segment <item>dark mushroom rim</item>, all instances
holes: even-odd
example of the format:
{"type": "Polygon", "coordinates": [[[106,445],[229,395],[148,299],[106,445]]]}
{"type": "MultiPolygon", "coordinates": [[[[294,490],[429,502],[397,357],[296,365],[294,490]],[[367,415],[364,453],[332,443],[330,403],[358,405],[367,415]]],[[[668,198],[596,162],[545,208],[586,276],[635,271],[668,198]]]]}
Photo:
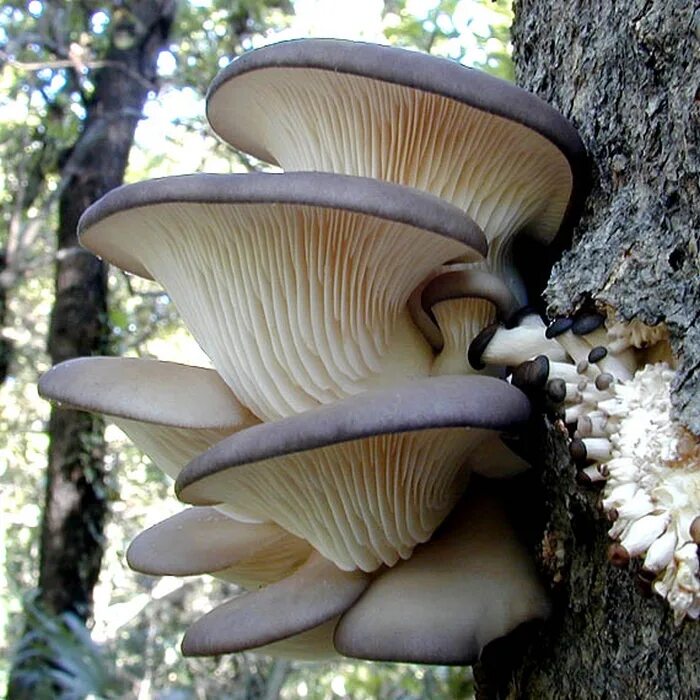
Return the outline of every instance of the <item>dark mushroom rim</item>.
{"type": "Polygon", "coordinates": [[[451,428],[466,427],[500,430],[519,425],[526,421],[530,413],[529,401],[522,392],[504,381],[490,377],[476,376],[445,376],[408,381],[396,388],[369,392],[277,421],[253,426],[224,439],[188,464],[178,477],[175,487],[179,497],[188,503],[187,488],[200,480],[231,468],[259,462],[272,458],[378,435],[426,430],[433,428],[451,428]]]}

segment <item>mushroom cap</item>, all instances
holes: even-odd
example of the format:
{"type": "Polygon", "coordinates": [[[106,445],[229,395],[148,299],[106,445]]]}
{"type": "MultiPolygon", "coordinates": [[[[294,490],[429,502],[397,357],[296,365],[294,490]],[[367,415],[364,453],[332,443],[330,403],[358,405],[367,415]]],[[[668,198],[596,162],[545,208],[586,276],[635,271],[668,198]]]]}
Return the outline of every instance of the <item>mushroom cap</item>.
{"type": "Polygon", "coordinates": [[[572,216],[581,205],[582,182],[586,180],[585,150],[575,129],[562,115],[539,98],[507,82],[451,61],[397,48],[333,39],[302,39],[265,46],[238,57],[218,74],[208,91],[207,116],[216,134],[237,148],[289,170],[318,170],[353,173],[399,182],[430,191],[466,208],[489,236],[526,228],[544,240],[551,240],[568,212],[572,216]],[[514,214],[492,216],[499,205],[509,208],[519,198],[514,214]],[[508,181],[513,185],[505,190],[501,183],[508,181]]]}
{"type": "Polygon", "coordinates": [[[310,545],[271,523],[254,524],[237,521],[212,507],[187,509],[145,530],[134,539],[127,550],[127,562],[132,569],[150,575],[184,576],[209,573],[247,588],[252,588],[279,580],[289,575],[306,561],[311,553],[310,545]]]}
{"type": "Polygon", "coordinates": [[[189,327],[235,395],[259,417],[272,420],[337,400],[382,382],[389,383],[429,373],[430,349],[410,320],[405,304],[412,290],[431,269],[457,256],[479,257],[487,250],[483,234],[464,213],[435,197],[403,187],[362,178],[316,173],[270,174],[258,173],[245,175],[199,175],[168,178],[117,188],[87,210],[80,222],[81,242],[99,255],[130,272],[158,279],[165,287],[189,327]]]}
{"type": "MultiPolygon", "coordinates": [[[[452,301],[467,298],[476,298],[491,302],[496,307],[500,319],[506,322],[519,309],[520,305],[508,287],[501,278],[485,270],[462,264],[457,264],[444,267],[442,272],[431,279],[423,289],[420,300],[423,310],[430,316],[434,306],[442,302],[452,301]]],[[[423,317],[417,315],[414,319],[417,324],[424,322],[423,317]]],[[[433,337],[435,333],[431,333],[426,337],[433,337]]]]}
{"type": "Polygon", "coordinates": [[[336,648],[340,653],[351,657],[372,660],[451,665],[467,665],[477,661],[485,645],[529,620],[546,617],[549,607],[526,549],[518,542],[497,498],[484,489],[471,487],[461,502],[429,542],[418,547],[410,559],[380,573],[363,596],[340,620],[334,638],[336,648]]]}
{"type": "Polygon", "coordinates": [[[65,361],[53,367],[40,378],[38,388],[40,396],[75,409],[106,414],[112,417],[189,429],[226,429],[233,431],[259,422],[237,399],[215,370],[152,359],[103,357],[84,357],[65,361]]]}
{"type": "Polygon", "coordinates": [[[382,564],[393,565],[400,557],[407,558],[417,543],[427,540],[463,492],[469,472],[465,467],[470,449],[495,431],[526,421],[530,404],[522,393],[507,383],[490,377],[452,376],[416,380],[390,390],[369,392],[280,421],[255,426],[226,439],[190,463],[177,479],[176,490],[182,501],[202,505],[221,500],[246,516],[276,522],[286,530],[310,542],[312,546],[343,569],[375,570],[382,564]]]}
{"type": "MultiPolygon", "coordinates": [[[[472,340],[486,327],[493,323],[497,316],[505,321],[513,316],[519,307],[519,303],[504,281],[497,275],[487,271],[480,265],[459,264],[444,265],[413,293],[409,301],[409,310],[415,323],[438,354],[432,368],[432,374],[470,374],[476,372],[466,358],[472,340]]],[[[486,372],[493,373],[493,367],[486,372]]]]}
{"type": "Polygon", "coordinates": [[[312,553],[308,560],[290,576],[259,590],[246,593],[219,606],[192,624],[185,634],[182,644],[183,653],[188,656],[203,656],[239,652],[269,644],[318,627],[345,611],[357,600],[369,583],[368,575],[358,571],[343,572],[317,553],[312,553]]]}
{"type": "Polygon", "coordinates": [[[258,423],[258,419],[239,402],[228,387],[214,370],[149,359],[98,357],[87,357],[69,360],[53,367],[40,378],[38,389],[41,396],[73,409],[103,413],[111,418],[120,429],[171,478],[176,478],[183,466],[193,458],[233,432],[258,423]]]}

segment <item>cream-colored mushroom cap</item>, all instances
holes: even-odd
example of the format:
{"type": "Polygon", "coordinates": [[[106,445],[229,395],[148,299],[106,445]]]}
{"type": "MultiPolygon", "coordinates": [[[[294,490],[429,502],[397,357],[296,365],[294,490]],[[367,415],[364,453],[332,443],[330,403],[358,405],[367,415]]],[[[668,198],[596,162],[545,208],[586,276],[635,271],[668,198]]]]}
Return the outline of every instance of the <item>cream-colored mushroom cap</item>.
{"type": "Polygon", "coordinates": [[[464,213],[437,198],[407,188],[367,179],[320,173],[266,174],[198,175],[161,179],[118,188],[87,210],[80,223],[81,242],[96,253],[132,273],[155,278],[164,285],[191,331],[237,397],[259,417],[268,421],[301,412],[377,386],[428,374],[433,355],[411,320],[405,304],[413,289],[435,267],[460,255],[479,260],[487,249],[482,233],[464,213]]]}
{"type": "Polygon", "coordinates": [[[568,211],[578,206],[584,169],[584,148],[573,126],[545,101],[507,82],[447,60],[396,48],[332,39],[304,39],[265,46],[240,56],[220,72],[210,87],[206,113],[215,132],[233,146],[287,170],[326,171],[366,176],[404,184],[433,193],[465,209],[484,230],[489,241],[526,229],[546,242],[555,235],[568,211]]]}
{"type": "Polygon", "coordinates": [[[238,652],[273,643],[313,629],[331,620],[349,608],[362,593],[369,583],[368,575],[358,571],[343,572],[315,551],[304,564],[290,576],[259,590],[243,594],[216,608],[190,626],[182,642],[183,654],[202,656],[238,652]]]}
{"type": "Polygon", "coordinates": [[[498,500],[486,491],[470,487],[469,493],[429,542],[416,548],[411,559],[381,573],[362,597],[341,619],[335,634],[335,646],[341,654],[362,659],[418,663],[467,665],[476,662],[486,644],[510,632],[523,622],[547,616],[548,604],[526,549],[518,542],[498,500]]]}
{"type": "Polygon", "coordinates": [[[99,357],[86,357],[66,361],[55,366],[41,377],[38,388],[40,395],[67,407],[104,414],[110,417],[153,462],[174,479],[186,463],[228,435],[259,422],[236,398],[229,388],[214,370],[148,359],[99,357]]]}
{"type": "Polygon", "coordinates": [[[272,521],[301,538],[342,569],[371,571],[409,557],[416,544],[427,540],[463,493],[469,476],[469,452],[497,431],[523,422],[529,414],[529,402],[521,392],[505,382],[488,377],[452,376],[416,380],[392,389],[373,391],[287,419],[256,426],[229,437],[189,464],[175,483],[180,499],[199,506],[220,500],[246,517],[272,521]]]}
{"type": "Polygon", "coordinates": [[[239,522],[211,507],[197,507],[185,510],[145,530],[136,537],[127,550],[127,560],[130,567],[139,572],[153,575],[185,576],[199,574],[211,574],[246,588],[254,588],[277,581],[289,575],[307,560],[312,550],[308,543],[292,535],[273,523],[253,523],[239,522]]]}

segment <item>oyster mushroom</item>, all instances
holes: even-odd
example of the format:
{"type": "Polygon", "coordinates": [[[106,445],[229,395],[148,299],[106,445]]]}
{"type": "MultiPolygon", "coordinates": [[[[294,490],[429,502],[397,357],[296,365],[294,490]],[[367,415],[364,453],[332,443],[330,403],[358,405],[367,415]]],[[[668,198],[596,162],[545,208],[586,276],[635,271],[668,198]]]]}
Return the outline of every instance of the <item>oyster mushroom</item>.
{"type": "Polygon", "coordinates": [[[362,178],[317,173],[257,174],[223,176],[203,175],[169,178],[117,188],[87,210],[80,223],[81,243],[129,272],[157,279],[165,286],[185,321],[235,395],[261,419],[270,420],[301,412],[380,385],[387,385],[429,373],[433,353],[412,322],[405,306],[411,292],[434,267],[460,255],[479,260],[486,248],[482,232],[461,211],[438,199],[406,188],[362,178]]]}
{"type": "Polygon", "coordinates": [[[279,580],[289,575],[305,562],[311,554],[311,546],[272,523],[254,523],[240,522],[211,507],[189,508],[141,532],[132,542],[127,551],[127,562],[131,568],[142,573],[158,576],[181,576],[210,574],[248,589],[253,589],[279,580]]]}
{"type": "MultiPolygon", "coordinates": [[[[469,452],[496,432],[522,423],[529,416],[529,403],[522,393],[503,381],[488,377],[454,376],[416,380],[392,389],[373,391],[273,423],[261,424],[222,441],[188,465],[175,483],[179,499],[197,506],[222,501],[248,518],[272,521],[306,541],[343,570],[361,569],[370,572],[408,557],[417,543],[426,541],[462,495],[470,473],[469,452]]],[[[481,462],[478,469],[486,472],[487,462],[481,462]]]]}
{"type": "Polygon", "coordinates": [[[38,387],[41,396],[66,407],[105,414],[172,479],[176,478],[186,463],[228,435],[259,422],[236,398],[214,370],[148,359],[100,357],[70,359],[57,365],[41,376],[38,387]]]}
{"type": "Polygon", "coordinates": [[[213,655],[257,648],[312,630],[332,620],[351,606],[369,584],[369,576],[361,571],[343,571],[316,552],[312,553],[303,565],[288,577],[256,591],[247,592],[219,606],[192,624],[183,638],[182,649],[185,655],[213,655]]]}
{"type": "Polygon", "coordinates": [[[524,302],[524,294],[512,264],[510,251],[513,235],[524,230],[546,243],[552,240],[566,218],[574,217],[580,205],[586,177],[585,152],[579,136],[569,122],[539,98],[507,82],[455,62],[397,48],[331,39],[303,39],[262,47],[238,57],[218,74],[208,91],[207,116],[217,134],[237,148],[288,170],[346,173],[387,180],[428,191],[464,209],[484,231],[489,243],[489,263],[524,302]]]}
{"type": "Polygon", "coordinates": [[[499,501],[486,485],[472,484],[467,494],[428,543],[418,546],[410,559],[380,573],[360,599],[341,618],[334,636],[334,643],[339,652],[347,656],[371,660],[437,664],[474,664],[488,643],[510,632],[523,622],[547,617],[549,605],[526,549],[519,543],[499,501]]]}

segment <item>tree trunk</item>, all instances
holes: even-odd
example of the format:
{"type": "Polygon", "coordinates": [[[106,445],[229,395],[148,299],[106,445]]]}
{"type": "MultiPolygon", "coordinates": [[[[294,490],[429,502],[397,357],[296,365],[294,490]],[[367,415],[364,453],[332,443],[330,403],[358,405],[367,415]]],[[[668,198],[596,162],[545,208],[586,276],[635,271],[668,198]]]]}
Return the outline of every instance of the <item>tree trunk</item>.
{"type": "MultiPolygon", "coordinates": [[[[112,19],[112,43],[95,78],[95,90],[88,102],[82,132],[61,167],[62,191],[59,204],[55,298],[47,344],[53,364],[76,357],[105,354],[108,350],[107,267],[97,258],[79,247],[76,230],[81,213],[94,201],[122,183],[134,134],[149,92],[155,90],[157,56],[166,45],[175,10],[175,0],[144,0],[114,12],[112,19]]],[[[105,484],[103,423],[93,415],[67,409],[53,408],[49,424],[50,442],[40,548],[39,601],[49,613],[71,612],[85,621],[91,613],[92,592],[98,578],[104,549],[103,530],[108,507],[105,484]]],[[[7,698],[32,697],[32,689],[27,687],[15,667],[7,698]]]]}
{"type": "MultiPolygon", "coordinates": [[[[76,357],[105,354],[108,340],[106,266],[91,254],[79,247],[76,231],[79,218],[86,208],[104,194],[122,183],[135,130],[149,92],[155,88],[157,58],[167,39],[174,12],[173,0],[135,3],[122,25],[113,29],[114,43],[106,58],[106,66],[99,71],[81,135],[64,164],[61,173],[66,185],[60,200],[57,256],[56,297],[50,326],[48,346],[53,364],[76,357]]],[[[49,424],[50,442],[46,498],[42,531],[39,587],[41,601],[53,612],[73,611],[84,619],[90,614],[92,590],[98,577],[103,550],[102,531],[107,508],[103,465],[104,447],[102,422],[91,415],[54,407],[49,424]]]]}
{"type": "MultiPolygon", "coordinates": [[[[8,311],[8,286],[3,278],[6,273],[6,255],[4,251],[0,251],[0,329],[5,329],[7,325],[8,311]]],[[[0,385],[4,383],[8,375],[13,349],[12,344],[8,338],[0,335],[0,385]]]]}
{"type": "MultiPolygon", "coordinates": [[[[700,434],[700,288],[698,273],[698,232],[700,228],[700,11],[692,0],[592,0],[564,3],[554,0],[518,0],[513,31],[517,82],[556,106],[578,126],[592,160],[592,189],[571,250],[555,267],[545,294],[551,316],[568,314],[587,301],[603,302],[615,308],[622,318],[667,323],[679,365],[673,390],[677,418],[696,434],[700,434]]],[[[475,671],[483,697],[536,698],[630,698],[679,699],[700,697],[700,622],[688,620],[677,627],[666,604],[658,595],[641,596],[637,565],[623,571],[612,568],[606,559],[608,525],[598,511],[598,495],[577,485],[563,435],[549,423],[541,432],[543,473],[537,477],[543,526],[537,534],[537,549],[556,553],[558,563],[545,572],[552,583],[554,603],[551,621],[532,634],[492,645],[475,671]]]]}

